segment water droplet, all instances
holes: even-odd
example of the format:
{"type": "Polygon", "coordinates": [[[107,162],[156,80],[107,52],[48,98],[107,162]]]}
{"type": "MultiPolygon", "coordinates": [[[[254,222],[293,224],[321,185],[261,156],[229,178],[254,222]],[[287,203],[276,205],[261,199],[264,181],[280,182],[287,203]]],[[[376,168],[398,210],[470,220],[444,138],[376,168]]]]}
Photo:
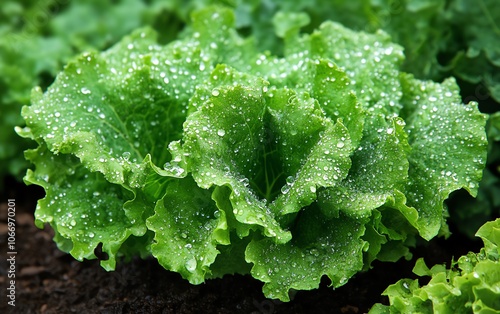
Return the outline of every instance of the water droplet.
{"type": "Polygon", "coordinates": [[[343,148],[345,146],[344,142],[340,141],[337,143],[337,147],[339,148],[343,148]]]}
{"type": "Polygon", "coordinates": [[[287,194],[289,191],[290,190],[290,186],[289,185],[285,185],[283,186],[282,186],[281,190],[282,194],[287,194]]]}
{"type": "Polygon", "coordinates": [[[195,258],[192,258],[188,260],[185,265],[186,269],[190,272],[194,272],[195,271],[197,266],[197,262],[195,258]]]}
{"type": "Polygon", "coordinates": [[[128,161],[131,155],[131,153],[129,152],[124,152],[122,155],[123,159],[127,161],[128,161]]]}
{"type": "Polygon", "coordinates": [[[96,235],[92,232],[91,232],[87,235],[91,238],[92,238],[96,235]]]}
{"type": "Polygon", "coordinates": [[[319,253],[317,249],[311,249],[310,252],[311,255],[315,256],[319,256],[319,253]]]}
{"type": "Polygon", "coordinates": [[[316,187],[314,186],[310,186],[310,190],[312,193],[316,193],[316,187]]]}
{"type": "Polygon", "coordinates": [[[212,91],[212,96],[216,97],[219,96],[220,93],[219,90],[215,89],[212,91]]]}
{"type": "Polygon", "coordinates": [[[81,89],[81,93],[86,94],[90,94],[91,92],[88,88],[84,87],[82,88],[81,89]]]}
{"type": "Polygon", "coordinates": [[[220,128],[217,132],[218,135],[222,137],[223,136],[225,135],[225,130],[221,129],[220,128]]]}

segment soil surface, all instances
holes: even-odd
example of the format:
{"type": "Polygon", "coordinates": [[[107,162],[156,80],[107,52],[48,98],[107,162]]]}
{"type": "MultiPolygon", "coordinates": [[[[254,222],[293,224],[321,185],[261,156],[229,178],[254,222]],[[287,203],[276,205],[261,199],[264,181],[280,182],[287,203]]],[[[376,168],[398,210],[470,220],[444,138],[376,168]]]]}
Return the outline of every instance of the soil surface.
{"type": "Polygon", "coordinates": [[[135,259],[128,263],[119,263],[115,272],[107,272],[100,267],[98,260],[78,262],[69,255],[58,250],[52,239],[53,234],[49,226],[42,230],[35,228],[33,215],[37,199],[44,197],[43,189],[35,186],[27,186],[12,179],[6,179],[5,190],[0,193],[0,254],[1,258],[0,281],[1,289],[0,313],[100,313],[104,314],[125,313],[320,313],[365,313],[377,302],[388,304],[388,299],[380,295],[386,287],[401,278],[408,277],[415,278],[411,271],[417,257],[424,257],[429,266],[438,263],[444,263],[469,251],[478,251],[481,241],[472,241],[458,234],[452,235],[448,240],[436,239],[426,245],[413,250],[414,258],[410,261],[401,261],[394,263],[374,262],[371,270],[358,274],[342,287],[335,289],[328,287],[328,279],[324,278],[318,290],[297,292],[292,300],[287,303],[266,299],[262,293],[262,283],[249,276],[234,275],[215,280],[210,280],[198,286],[191,285],[177,274],[164,269],[153,259],[135,259]],[[8,271],[7,258],[7,198],[16,198],[16,286],[16,308],[7,304],[8,271]]]}

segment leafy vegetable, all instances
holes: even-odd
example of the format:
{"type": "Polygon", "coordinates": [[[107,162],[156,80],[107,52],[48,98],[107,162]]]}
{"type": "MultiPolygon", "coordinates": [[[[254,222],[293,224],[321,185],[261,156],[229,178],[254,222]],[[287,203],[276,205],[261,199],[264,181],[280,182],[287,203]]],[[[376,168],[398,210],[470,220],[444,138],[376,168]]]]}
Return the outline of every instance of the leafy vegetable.
{"type": "Polygon", "coordinates": [[[500,182],[498,176],[500,170],[498,166],[500,162],[500,114],[496,113],[489,117],[487,126],[488,146],[487,163],[483,173],[483,177],[479,185],[477,198],[473,198],[462,191],[458,192],[448,200],[448,207],[453,209],[450,213],[450,217],[459,231],[467,235],[472,238],[481,225],[486,221],[494,220],[496,217],[500,217],[500,182]]]}
{"type": "Polygon", "coordinates": [[[431,276],[429,283],[420,287],[418,280],[403,279],[385,289],[384,295],[389,296],[391,306],[375,305],[369,313],[447,313],[452,312],[475,313],[497,313],[500,309],[500,264],[499,260],[500,252],[500,219],[486,223],[475,234],[484,241],[484,246],[479,253],[470,253],[461,257],[457,261],[453,262],[450,269],[446,269],[446,265],[435,265],[430,270],[422,259],[417,260],[413,272],[420,276],[431,276]]]}
{"type": "Polygon", "coordinates": [[[374,259],[393,260],[409,255],[408,248],[418,236],[428,239],[446,231],[444,201],[452,191],[463,188],[475,196],[486,158],[485,116],[479,112],[475,103],[462,105],[455,80],[449,78],[442,83],[421,81],[399,70],[404,61],[403,48],[391,42],[387,34],[355,32],[333,22],[326,22],[310,34],[299,34],[293,23],[304,24],[301,17],[283,30],[285,44],[282,58],[260,50],[251,39],[237,35],[233,10],[211,6],[193,14],[193,21],[178,39],[164,45],[158,44],[154,30],[140,29],[103,53],[87,52],[71,61],[44,94],[40,89],[33,90],[32,105],[21,110],[27,126],[18,133],[37,142],[40,147],[25,154],[37,169],[28,171],[24,181],[44,187],[48,195],[39,202],[35,215],[38,227],[48,222],[56,232],[55,242],[78,259],[95,258],[94,249],[100,244],[110,258],[101,262],[106,269],[113,269],[118,257],[150,253],[166,268],[177,272],[194,284],[229,273],[248,272],[265,283],[263,292],[269,297],[288,301],[290,289],[314,289],[325,274],[337,288],[357,272],[368,268],[374,259]]]}

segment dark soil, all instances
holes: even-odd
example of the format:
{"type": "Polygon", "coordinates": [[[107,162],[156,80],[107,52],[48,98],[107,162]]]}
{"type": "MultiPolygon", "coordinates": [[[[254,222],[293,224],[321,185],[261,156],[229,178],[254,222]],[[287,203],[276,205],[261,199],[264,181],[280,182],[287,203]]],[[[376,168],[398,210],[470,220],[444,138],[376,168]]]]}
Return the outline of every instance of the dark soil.
{"type": "Polygon", "coordinates": [[[191,285],[177,274],[165,270],[153,259],[142,260],[138,259],[119,264],[115,272],[107,272],[101,268],[97,260],[78,262],[68,255],[58,250],[52,239],[52,230],[48,227],[44,230],[37,229],[32,222],[37,199],[43,197],[43,190],[34,186],[27,187],[8,178],[0,199],[0,238],[1,262],[0,277],[1,289],[0,313],[182,313],[365,313],[377,302],[388,303],[387,298],[380,295],[387,286],[404,277],[413,277],[411,270],[417,257],[424,257],[428,265],[447,262],[471,250],[477,252],[481,243],[454,234],[448,240],[438,239],[432,241],[426,246],[414,250],[414,260],[394,263],[375,263],[370,271],[356,275],[344,286],[334,290],[328,287],[328,281],[325,277],[318,290],[297,292],[292,301],[287,303],[266,299],[262,293],[262,283],[249,276],[236,275],[208,281],[198,286],[191,285]],[[16,198],[16,248],[18,253],[16,257],[16,308],[7,305],[7,256],[7,198],[16,198]]]}

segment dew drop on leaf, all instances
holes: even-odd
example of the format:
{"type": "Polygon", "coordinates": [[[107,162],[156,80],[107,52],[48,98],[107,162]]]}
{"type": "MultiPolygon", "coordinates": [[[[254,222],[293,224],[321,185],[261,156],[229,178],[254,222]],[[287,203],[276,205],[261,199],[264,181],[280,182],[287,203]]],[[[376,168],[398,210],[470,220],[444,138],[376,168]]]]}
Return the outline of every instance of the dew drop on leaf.
{"type": "Polygon", "coordinates": [[[129,152],[124,152],[122,155],[123,159],[127,161],[128,161],[131,155],[131,153],[129,152]]]}
{"type": "Polygon", "coordinates": [[[186,269],[190,272],[194,272],[195,271],[197,266],[197,262],[195,258],[192,258],[188,260],[185,265],[186,269]]]}
{"type": "Polygon", "coordinates": [[[86,94],[90,94],[91,92],[88,88],[84,87],[82,88],[81,89],[81,93],[86,94]]]}
{"type": "Polygon", "coordinates": [[[288,185],[284,185],[286,186],[282,186],[281,190],[282,194],[287,194],[289,192],[290,188],[290,186],[288,185]]]}

